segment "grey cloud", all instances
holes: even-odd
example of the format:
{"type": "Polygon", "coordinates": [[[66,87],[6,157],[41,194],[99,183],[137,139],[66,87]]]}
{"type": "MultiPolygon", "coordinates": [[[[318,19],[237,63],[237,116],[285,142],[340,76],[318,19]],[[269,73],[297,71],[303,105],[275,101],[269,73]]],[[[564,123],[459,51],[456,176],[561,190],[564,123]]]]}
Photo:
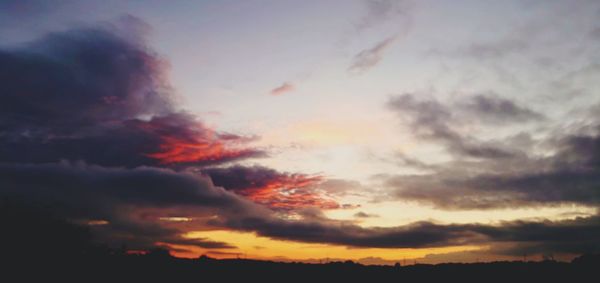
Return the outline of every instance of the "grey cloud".
{"type": "Polygon", "coordinates": [[[541,114],[521,105],[516,104],[514,101],[503,98],[496,95],[475,95],[466,100],[459,103],[460,109],[466,111],[476,119],[481,119],[488,123],[497,124],[513,123],[520,122],[539,121],[544,119],[544,115],[541,114]]]}
{"type": "MultiPolygon", "coordinates": [[[[107,220],[107,225],[99,225],[94,227],[95,232],[107,243],[127,243],[132,246],[150,247],[156,242],[161,242],[217,248],[229,248],[228,244],[199,240],[187,240],[180,235],[186,230],[177,225],[161,223],[159,218],[166,215],[173,210],[197,216],[218,214],[224,217],[241,213],[247,215],[259,215],[269,212],[265,209],[213,185],[209,179],[190,173],[176,172],[171,170],[147,167],[133,169],[100,167],[91,165],[62,163],[64,164],[0,164],[0,181],[4,184],[0,190],[1,198],[12,199],[24,199],[31,203],[45,203],[55,208],[54,212],[67,219],[107,220]]],[[[203,223],[192,223],[198,227],[202,227],[203,223]]]]}
{"type": "Polygon", "coordinates": [[[254,218],[246,218],[242,219],[232,219],[224,225],[239,230],[256,231],[259,235],[274,238],[316,243],[326,243],[359,247],[399,248],[456,245],[464,244],[467,239],[471,239],[475,234],[470,231],[459,226],[449,225],[438,225],[427,222],[420,222],[400,227],[386,228],[363,228],[359,226],[344,222],[337,223],[333,222],[324,223],[317,221],[288,221],[276,219],[254,218]]]}
{"type": "Polygon", "coordinates": [[[596,28],[591,31],[590,30],[590,35],[593,39],[598,40],[600,40],[600,27],[598,27],[596,28]]]}
{"type": "Polygon", "coordinates": [[[414,95],[407,94],[391,98],[387,106],[408,122],[416,137],[439,143],[457,158],[445,163],[429,165],[403,154],[397,157],[404,165],[428,171],[423,174],[386,176],[382,184],[391,191],[383,193],[394,198],[422,203],[445,209],[486,209],[530,206],[576,204],[597,207],[600,203],[599,186],[600,152],[599,148],[600,130],[593,118],[584,123],[564,128],[563,134],[556,132],[548,138],[534,141],[530,135],[523,133],[507,137],[501,141],[480,141],[474,137],[462,134],[460,129],[477,121],[483,126],[498,126],[529,122],[544,122],[544,116],[524,106],[492,94],[471,96],[459,99],[453,103],[444,104],[434,99],[417,99],[414,95]],[[546,154],[542,156],[531,153],[535,143],[543,144],[546,154]],[[480,157],[477,159],[465,159],[461,157],[480,157]]]}
{"type": "Polygon", "coordinates": [[[411,1],[401,0],[366,0],[362,2],[365,4],[366,12],[365,16],[357,23],[356,27],[359,31],[371,28],[383,23],[395,17],[401,16],[402,17],[409,17],[412,12],[412,5],[411,1]]]}
{"type": "Polygon", "coordinates": [[[359,218],[372,218],[377,217],[379,216],[375,214],[371,214],[360,211],[360,212],[355,213],[354,216],[354,217],[359,218]]]}
{"type": "Polygon", "coordinates": [[[265,155],[261,150],[239,147],[248,140],[244,137],[232,135],[226,137],[209,128],[194,116],[179,109],[164,71],[165,62],[145,46],[142,38],[130,33],[127,38],[107,29],[90,28],[50,34],[41,39],[20,47],[0,49],[0,75],[3,79],[0,88],[0,162],[56,162],[62,159],[81,160],[91,163],[109,166],[166,165],[177,163],[200,165],[221,163],[265,155]],[[225,152],[217,156],[195,156],[194,147],[184,148],[186,144],[225,148],[225,152]],[[235,144],[236,150],[227,150],[235,144]]]}
{"type": "Polygon", "coordinates": [[[600,200],[600,128],[596,128],[595,132],[582,134],[572,134],[556,141],[554,155],[533,160],[526,159],[515,160],[516,163],[488,161],[492,166],[479,163],[479,172],[474,169],[469,171],[467,166],[464,172],[452,170],[453,164],[439,165],[433,173],[421,175],[403,175],[391,176],[385,180],[385,186],[392,189],[391,195],[397,198],[431,204],[437,207],[447,209],[483,209],[543,205],[576,204],[592,206],[599,206],[600,200]]]}
{"type": "Polygon", "coordinates": [[[361,196],[367,194],[371,191],[370,189],[359,182],[350,180],[340,179],[327,179],[318,185],[317,189],[321,190],[328,195],[340,197],[353,195],[356,196],[361,196]]]}
{"type": "Polygon", "coordinates": [[[3,198],[18,196],[31,202],[42,201],[56,205],[61,203],[70,208],[61,212],[67,218],[105,219],[109,224],[93,227],[103,239],[112,243],[130,243],[131,247],[147,248],[157,242],[218,249],[233,248],[230,244],[201,239],[187,239],[180,236],[183,232],[204,227],[216,227],[253,232],[266,237],[312,243],[325,243],[355,247],[406,248],[502,243],[536,245],[544,246],[549,253],[553,244],[561,244],[560,252],[569,251],[569,246],[576,250],[581,246],[576,243],[582,243],[590,247],[598,247],[599,231],[597,216],[558,222],[507,222],[496,225],[470,224],[437,224],[429,222],[419,222],[397,227],[360,227],[351,222],[326,219],[319,210],[308,210],[301,213],[303,220],[285,220],[270,211],[217,187],[212,186],[210,180],[192,173],[176,172],[168,169],[146,168],[128,169],[68,164],[12,165],[3,164],[0,168],[0,181],[5,184],[0,191],[3,198]],[[157,222],[158,216],[170,214],[174,209],[177,214],[200,218],[209,215],[219,215],[204,222],[185,227],[169,225],[157,222]]]}
{"type": "Polygon", "coordinates": [[[411,94],[405,94],[392,97],[387,104],[388,108],[392,110],[402,118],[406,120],[416,136],[420,138],[442,143],[451,153],[460,156],[479,158],[505,158],[512,157],[520,153],[501,145],[490,142],[480,141],[473,137],[464,135],[452,128],[462,124],[463,122],[451,108],[434,99],[424,99],[420,100],[411,94]]]}
{"type": "Polygon", "coordinates": [[[501,58],[506,56],[510,54],[521,52],[529,48],[529,42],[523,38],[517,35],[513,36],[514,37],[507,38],[493,42],[479,43],[474,43],[464,48],[461,52],[462,54],[479,59],[488,59],[501,58]]]}
{"type": "Polygon", "coordinates": [[[372,68],[378,64],[382,59],[385,51],[393,44],[397,37],[390,37],[378,43],[374,46],[368,49],[363,50],[354,56],[351,66],[347,69],[352,72],[357,72],[359,73],[364,72],[372,68]]]}
{"type": "Polygon", "coordinates": [[[504,246],[518,247],[519,245],[538,246],[538,252],[549,253],[574,253],[585,251],[584,246],[589,251],[598,250],[600,246],[600,228],[598,216],[583,218],[578,218],[574,220],[533,222],[523,221],[504,222],[497,225],[473,224],[450,224],[444,225],[427,222],[418,222],[403,226],[381,228],[383,227],[364,228],[344,222],[334,222],[322,223],[315,221],[285,221],[273,219],[269,220],[253,218],[227,224],[236,229],[256,231],[260,235],[281,239],[320,243],[326,243],[360,247],[397,248],[412,247],[427,247],[472,244],[485,244],[493,247],[504,246]],[[552,246],[561,247],[557,250],[552,246]]]}

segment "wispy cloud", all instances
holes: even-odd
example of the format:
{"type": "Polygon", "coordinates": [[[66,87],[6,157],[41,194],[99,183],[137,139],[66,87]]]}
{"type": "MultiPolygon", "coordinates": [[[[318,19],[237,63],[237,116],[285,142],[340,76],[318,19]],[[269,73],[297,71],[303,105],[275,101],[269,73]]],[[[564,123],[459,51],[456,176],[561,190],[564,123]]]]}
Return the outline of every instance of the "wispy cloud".
{"type": "Polygon", "coordinates": [[[356,28],[360,31],[375,27],[395,17],[401,16],[406,17],[410,15],[412,8],[412,2],[405,0],[365,0],[364,2],[366,10],[364,17],[356,24],[356,28]]]}
{"type": "Polygon", "coordinates": [[[295,85],[289,82],[284,82],[283,84],[271,90],[270,93],[272,95],[282,95],[284,94],[292,91],[295,90],[295,85]]]}
{"type": "Polygon", "coordinates": [[[324,176],[281,172],[268,168],[260,166],[245,167],[245,166],[236,165],[228,168],[210,168],[202,170],[202,173],[210,177],[214,184],[243,196],[255,202],[269,207],[276,210],[291,210],[309,207],[317,207],[323,209],[332,209],[341,208],[340,204],[325,196],[325,192],[319,189],[320,185],[324,180],[324,176]]]}
{"type": "Polygon", "coordinates": [[[366,71],[374,67],[379,64],[383,57],[385,51],[395,42],[397,38],[396,36],[392,36],[378,43],[374,46],[368,49],[363,50],[356,54],[353,59],[351,65],[348,69],[348,71],[357,73],[361,73],[366,71]]]}

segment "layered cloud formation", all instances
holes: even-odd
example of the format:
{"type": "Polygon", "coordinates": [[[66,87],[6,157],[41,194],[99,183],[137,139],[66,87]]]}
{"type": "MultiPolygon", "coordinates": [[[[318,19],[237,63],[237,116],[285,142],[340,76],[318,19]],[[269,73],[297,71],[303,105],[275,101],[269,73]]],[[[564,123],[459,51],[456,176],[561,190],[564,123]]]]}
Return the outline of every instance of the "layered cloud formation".
{"type": "Polygon", "coordinates": [[[176,108],[176,99],[169,86],[164,74],[165,63],[145,47],[142,42],[127,40],[106,30],[90,29],[50,35],[19,50],[2,50],[0,56],[0,73],[5,81],[0,88],[2,95],[0,120],[2,130],[1,162],[55,162],[62,159],[79,160],[106,166],[130,166],[184,163],[189,164],[215,164],[250,157],[264,155],[262,151],[243,147],[250,138],[227,134],[218,133],[202,124],[196,117],[176,108]]]}
{"type": "Polygon", "coordinates": [[[597,206],[600,199],[600,173],[598,165],[600,138],[600,127],[593,117],[572,128],[571,132],[529,143],[544,146],[543,154],[538,154],[534,146],[528,148],[511,137],[505,139],[483,140],[460,131],[465,124],[492,123],[495,127],[511,123],[524,123],[544,119],[541,114],[505,99],[493,96],[476,95],[459,102],[455,106],[445,105],[433,99],[419,99],[409,93],[391,98],[388,104],[389,108],[408,120],[410,126],[417,137],[442,146],[454,157],[453,161],[430,166],[417,159],[408,165],[431,172],[422,174],[392,176],[385,180],[385,185],[393,189],[391,194],[399,198],[427,203],[446,209],[484,209],[546,205],[575,204],[597,206]]]}
{"type": "MultiPolygon", "coordinates": [[[[267,152],[251,144],[255,138],[220,132],[207,126],[195,116],[180,108],[164,73],[165,63],[139,40],[130,39],[106,29],[82,29],[53,34],[21,48],[0,51],[0,129],[0,191],[2,197],[51,204],[65,219],[91,225],[98,238],[107,243],[143,249],[158,245],[196,246],[206,249],[233,249],[235,244],[205,239],[192,239],[185,236],[190,231],[216,229],[254,232],[259,235],[277,239],[355,247],[414,248],[474,244],[490,246],[497,253],[547,252],[578,253],[600,249],[600,223],[597,216],[561,221],[513,221],[494,224],[441,224],[425,221],[394,227],[362,227],[352,220],[334,220],[326,217],[322,211],[345,207],[329,196],[326,187],[336,182],[319,175],[282,172],[267,167],[231,164],[238,161],[267,156],[267,152]]],[[[502,207],[569,204],[597,206],[600,199],[600,142],[597,124],[582,126],[578,130],[545,140],[552,154],[537,155],[512,142],[482,139],[462,129],[473,120],[500,127],[509,124],[545,121],[546,117],[532,109],[494,94],[476,95],[450,104],[406,94],[393,97],[386,106],[406,122],[416,137],[440,146],[455,159],[445,164],[430,164],[405,156],[406,163],[423,170],[424,174],[384,176],[385,197],[426,203],[444,209],[482,209],[502,207]]],[[[373,67],[391,41],[386,41],[356,58],[356,69],[373,67]]],[[[374,217],[364,212],[355,215],[360,218],[374,217]]],[[[337,180],[342,185],[351,182],[337,180]]]]}
{"type": "Polygon", "coordinates": [[[225,168],[208,168],[201,171],[210,177],[214,184],[246,197],[256,202],[267,206],[273,209],[279,209],[288,210],[307,207],[317,207],[323,209],[330,209],[341,208],[338,203],[330,199],[326,198],[324,193],[317,191],[318,187],[325,179],[321,176],[311,176],[304,174],[296,174],[282,173],[269,168],[258,166],[251,167],[235,166],[225,168]]]}

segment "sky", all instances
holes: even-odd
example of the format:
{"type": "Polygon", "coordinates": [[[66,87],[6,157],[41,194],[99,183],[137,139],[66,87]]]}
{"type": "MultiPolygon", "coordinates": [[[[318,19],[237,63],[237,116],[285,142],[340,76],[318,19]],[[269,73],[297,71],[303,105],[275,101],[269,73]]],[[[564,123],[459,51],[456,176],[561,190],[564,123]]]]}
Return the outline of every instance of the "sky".
{"type": "Polygon", "coordinates": [[[467,262],[552,257],[567,260],[579,254],[600,251],[600,24],[600,1],[441,1],[380,0],[316,1],[69,1],[9,0],[0,2],[0,175],[2,195],[58,205],[62,218],[90,227],[97,242],[139,250],[161,247],[180,257],[197,257],[204,254],[218,258],[244,257],[269,260],[318,262],[330,259],[348,259],[368,264],[392,264],[399,261],[428,262],[467,262]]]}

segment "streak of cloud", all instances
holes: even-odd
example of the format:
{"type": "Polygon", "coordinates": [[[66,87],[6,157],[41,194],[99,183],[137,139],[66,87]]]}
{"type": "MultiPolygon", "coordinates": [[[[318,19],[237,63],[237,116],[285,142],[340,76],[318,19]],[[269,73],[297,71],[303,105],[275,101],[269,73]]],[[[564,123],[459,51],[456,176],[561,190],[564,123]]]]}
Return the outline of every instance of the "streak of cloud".
{"type": "Polygon", "coordinates": [[[283,84],[271,90],[270,93],[272,95],[279,96],[277,95],[282,95],[284,94],[292,91],[295,90],[295,87],[292,83],[288,82],[284,82],[283,84]]]}
{"type": "Polygon", "coordinates": [[[356,54],[353,59],[348,71],[355,73],[362,73],[367,71],[371,69],[380,63],[386,50],[390,48],[392,44],[396,41],[397,37],[393,36],[383,40],[384,41],[379,42],[374,46],[368,49],[363,50],[356,54]]]}

